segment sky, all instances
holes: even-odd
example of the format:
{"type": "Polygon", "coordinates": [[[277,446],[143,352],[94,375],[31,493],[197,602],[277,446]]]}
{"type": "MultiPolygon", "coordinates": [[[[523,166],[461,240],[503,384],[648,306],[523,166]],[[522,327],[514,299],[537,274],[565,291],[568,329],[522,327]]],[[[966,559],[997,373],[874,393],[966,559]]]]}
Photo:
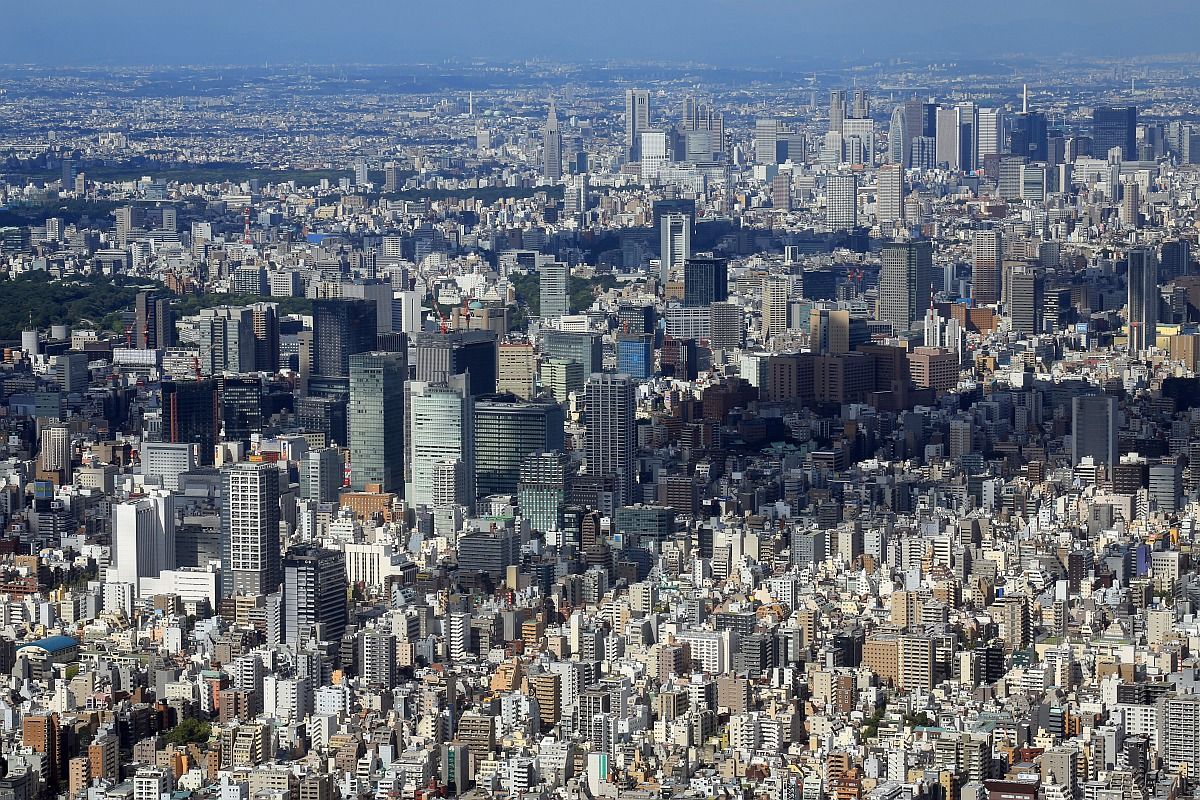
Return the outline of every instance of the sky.
{"type": "Polygon", "coordinates": [[[569,62],[607,60],[698,61],[717,65],[803,63],[821,60],[866,63],[898,56],[933,61],[1018,53],[1041,55],[1084,53],[1114,57],[1197,51],[1200,5],[1196,0],[1156,0],[1145,14],[1127,0],[858,0],[848,3],[831,0],[469,0],[434,2],[387,0],[60,0],[50,4],[20,0],[1,0],[0,64],[85,65],[349,63],[406,64],[480,58],[507,61],[535,58],[569,62]]]}

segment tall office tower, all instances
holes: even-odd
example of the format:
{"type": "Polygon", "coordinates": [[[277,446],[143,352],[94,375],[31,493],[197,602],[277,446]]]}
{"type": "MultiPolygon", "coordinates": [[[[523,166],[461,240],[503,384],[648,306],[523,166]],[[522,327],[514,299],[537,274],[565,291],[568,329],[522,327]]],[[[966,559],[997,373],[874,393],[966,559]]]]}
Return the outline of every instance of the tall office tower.
{"type": "Polygon", "coordinates": [[[791,170],[782,170],[771,179],[771,197],[772,207],[784,211],[792,210],[791,170]]]}
{"type": "Polygon", "coordinates": [[[762,165],[771,165],[780,163],[778,147],[780,124],[778,120],[773,118],[760,118],[755,121],[754,143],[755,147],[755,163],[762,165]]]}
{"type": "Polygon", "coordinates": [[[460,462],[465,487],[462,498],[472,507],[475,498],[474,403],[470,386],[471,377],[467,374],[449,375],[444,383],[411,382],[409,390],[409,435],[407,447],[411,472],[411,491],[405,494],[412,506],[435,507],[437,466],[449,462],[460,462]]]}
{"type": "Polygon", "coordinates": [[[396,162],[392,161],[384,164],[384,182],[382,191],[385,193],[395,193],[400,191],[403,185],[404,176],[402,166],[396,162]]]}
{"type": "Polygon", "coordinates": [[[368,484],[380,484],[384,492],[402,492],[404,477],[404,391],[407,372],[406,354],[375,351],[351,355],[349,367],[350,373],[348,423],[351,465],[351,487],[362,492],[368,484]]]}
{"type": "Polygon", "coordinates": [[[919,170],[930,170],[935,168],[937,163],[936,154],[936,139],[931,136],[923,136],[911,138],[911,168],[919,170]]]}
{"type": "Polygon", "coordinates": [[[1014,118],[1009,140],[1011,153],[1027,157],[1032,161],[1047,161],[1049,153],[1048,148],[1048,136],[1047,121],[1045,115],[1040,112],[1022,112],[1014,118]]]}
{"type": "Polygon", "coordinates": [[[635,412],[636,408],[635,385],[628,375],[618,374],[593,373],[587,381],[584,391],[584,400],[586,431],[585,458],[586,474],[599,478],[613,475],[619,496],[616,506],[633,503],[636,442],[635,412]]]}
{"type": "Polygon", "coordinates": [[[253,314],[250,308],[219,307],[201,310],[197,326],[199,336],[200,366],[204,375],[251,372],[256,369],[255,355],[256,349],[253,314]]]}
{"type": "Polygon", "coordinates": [[[659,279],[661,283],[666,284],[671,270],[681,270],[687,259],[691,257],[691,227],[689,217],[683,214],[664,214],[661,221],[660,244],[660,264],[659,279]]]}
{"type": "Polygon", "coordinates": [[[957,106],[959,126],[959,169],[964,172],[972,172],[976,170],[979,164],[977,154],[978,108],[972,103],[961,103],[957,106]]]}
{"type": "Polygon", "coordinates": [[[960,134],[959,111],[958,107],[938,107],[937,112],[936,143],[936,163],[945,164],[952,170],[959,170],[960,158],[960,134]]]}
{"type": "Polygon", "coordinates": [[[364,186],[370,183],[369,174],[369,165],[364,161],[358,161],[353,164],[354,178],[354,186],[364,186]]]}
{"type": "Polygon", "coordinates": [[[549,359],[563,359],[573,361],[581,365],[586,375],[603,370],[603,336],[598,332],[582,332],[546,330],[541,337],[541,349],[543,356],[549,359]]]}
{"type": "Polygon", "coordinates": [[[312,636],[321,642],[340,642],[347,621],[347,578],[343,551],[326,549],[313,545],[297,545],[288,549],[283,558],[283,642],[296,651],[312,636]]]}
{"type": "Polygon", "coordinates": [[[1164,769],[1173,774],[1196,775],[1200,770],[1200,694],[1170,694],[1160,698],[1157,702],[1158,734],[1159,751],[1164,769]]]}
{"type": "Polygon", "coordinates": [[[870,103],[868,91],[862,88],[857,88],[853,91],[850,117],[858,119],[864,119],[870,117],[870,103]]]}
{"type": "Polygon", "coordinates": [[[1093,142],[1092,153],[1095,158],[1106,159],[1110,150],[1120,147],[1122,160],[1135,160],[1137,156],[1136,144],[1137,110],[1135,106],[1119,107],[1110,107],[1104,106],[1093,109],[1093,142]]]}
{"type": "Polygon", "coordinates": [[[972,295],[976,305],[994,304],[1000,301],[1002,288],[1003,238],[999,229],[975,230],[973,240],[972,295]]]}
{"type": "Polygon", "coordinates": [[[577,174],[569,177],[564,190],[564,216],[573,217],[584,214],[588,209],[588,195],[589,187],[587,174],[577,174]]]}
{"type": "Polygon", "coordinates": [[[843,128],[843,124],[846,117],[846,92],[843,90],[832,90],[830,93],[829,112],[829,131],[841,133],[843,128]]]}
{"type": "Polygon", "coordinates": [[[280,471],[274,463],[237,462],[222,468],[221,519],[221,553],[224,596],[235,594],[270,594],[278,589],[280,582],[280,471]]]}
{"type": "Polygon", "coordinates": [[[216,382],[210,378],[201,380],[161,381],[162,414],[162,441],[169,443],[183,443],[197,445],[199,450],[199,462],[201,466],[212,466],[215,458],[215,447],[220,426],[220,405],[216,382]]]}
{"type": "Polygon", "coordinates": [[[775,336],[783,334],[787,328],[787,313],[791,292],[791,283],[788,276],[778,275],[770,275],[763,278],[762,293],[762,341],[765,343],[775,336]]]}
{"type": "Polygon", "coordinates": [[[850,312],[845,310],[814,309],[810,313],[810,347],[813,352],[824,354],[843,354],[850,351],[850,331],[851,323],[850,312]]]}
{"type": "Polygon", "coordinates": [[[910,165],[911,136],[907,135],[906,120],[903,105],[896,105],[891,116],[888,133],[888,162],[903,167],[910,165]]]}
{"type": "Polygon", "coordinates": [[[936,136],[936,106],[917,100],[910,100],[903,103],[905,138],[905,166],[911,168],[917,167],[913,160],[912,145],[912,140],[919,137],[927,136],[932,137],[936,136]]]}
{"type": "Polygon", "coordinates": [[[137,294],[135,301],[135,312],[134,345],[141,349],[160,349],[174,346],[176,342],[176,335],[174,314],[169,298],[152,291],[142,291],[137,294]]]}
{"type": "Polygon", "coordinates": [[[277,310],[277,304],[263,302],[250,305],[252,330],[254,339],[254,364],[257,371],[273,374],[279,370],[280,362],[280,334],[277,310]]]}
{"type": "Polygon", "coordinates": [[[1003,155],[999,158],[998,171],[998,181],[997,190],[1000,197],[1006,200],[1011,200],[1021,198],[1023,186],[1022,179],[1022,173],[1027,159],[1023,156],[1003,155]]]}
{"type": "Polygon", "coordinates": [[[1019,265],[1008,275],[1006,289],[1011,327],[1013,331],[1029,336],[1041,333],[1042,305],[1042,280],[1036,269],[1030,265],[1019,265]]]}
{"type": "Polygon", "coordinates": [[[516,492],[521,463],[528,454],[542,451],[562,450],[564,442],[564,408],[550,399],[535,401],[523,401],[513,395],[496,394],[477,398],[474,406],[475,476],[476,491],[482,496],[494,494],[512,494],[516,492]]]}
{"type": "Polygon", "coordinates": [[[979,110],[978,117],[977,156],[980,164],[986,156],[992,156],[1005,152],[1006,121],[1007,115],[1004,109],[998,108],[984,108],[979,110]]]}
{"type": "Polygon", "coordinates": [[[716,302],[710,306],[710,336],[709,343],[712,348],[725,350],[741,348],[744,344],[745,338],[745,316],[744,311],[737,303],[725,302],[716,302]]]}
{"type": "Polygon", "coordinates": [[[1188,275],[1190,271],[1191,258],[1190,253],[1191,246],[1189,241],[1185,239],[1164,241],[1159,251],[1160,279],[1164,283],[1170,281],[1177,277],[1188,275]]]}
{"type": "Polygon", "coordinates": [[[64,478],[70,475],[72,463],[70,429],[65,425],[57,424],[44,427],[40,435],[39,468],[46,473],[58,473],[64,478]]]}
{"type": "Polygon", "coordinates": [[[904,215],[905,175],[903,166],[897,162],[880,168],[878,172],[877,197],[877,216],[880,222],[896,222],[903,221],[904,215]]]}
{"type": "Polygon", "coordinates": [[[223,375],[217,379],[217,384],[220,407],[221,437],[223,441],[242,442],[248,446],[253,436],[263,432],[263,382],[259,375],[223,375]]]}
{"type": "Polygon", "coordinates": [[[562,178],[562,137],[556,113],[554,101],[551,100],[547,119],[543,131],[543,176],[548,180],[556,182],[562,178]]]}
{"type": "Polygon", "coordinates": [[[908,331],[921,321],[930,305],[932,292],[932,247],[930,241],[891,243],[882,249],[882,255],[877,319],[891,322],[898,333],[908,331]]]}
{"type": "Polygon", "coordinates": [[[518,473],[517,500],[521,515],[530,522],[532,529],[539,532],[563,530],[563,514],[567,498],[566,488],[569,460],[565,454],[560,452],[529,453],[521,462],[518,473]]]}
{"type": "Polygon", "coordinates": [[[498,366],[497,393],[512,394],[524,400],[532,400],[535,390],[536,355],[533,343],[527,342],[508,342],[500,343],[498,349],[498,366]]]}
{"type": "Polygon", "coordinates": [[[568,264],[560,262],[543,263],[538,269],[539,284],[540,316],[544,319],[549,319],[565,315],[570,313],[569,302],[569,286],[570,268],[568,264]]]}
{"type": "Polygon", "coordinates": [[[639,154],[640,176],[642,183],[658,183],[660,170],[670,162],[672,156],[668,132],[661,130],[645,130],[640,135],[639,154]]]}
{"type": "Polygon", "coordinates": [[[640,160],[640,149],[641,133],[650,127],[649,93],[645,90],[627,89],[625,97],[625,144],[627,161],[635,162],[640,160]]]}
{"type": "Polygon", "coordinates": [[[493,331],[473,330],[444,333],[424,332],[419,333],[416,340],[415,351],[417,361],[415,375],[416,380],[429,383],[446,383],[452,376],[470,373],[470,390],[476,395],[495,393],[496,389],[497,336],[493,331]]]}
{"type": "Polygon", "coordinates": [[[1111,467],[1118,463],[1118,404],[1116,398],[1105,394],[1072,397],[1072,463],[1077,466],[1084,457],[1092,457],[1096,462],[1111,467]]]}
{"type": "Polygon", "coordinates": [[[714,302],[720,302],[728,299],[728,259],[712,257],[691,257],[684,262],[684,306],[692,307],[707,306],[714,302]]]}
{"type": "Polygon", "coordinates": [[[1028,203],[1045,202],[1049,189],[1049,183],[1047,169],[1045,162],[1028,163],[1021,166],[1021,198],[1028,203]]]}
{"type": "Polygon", "coordinates": [[[1136,229],[1141,227],[1140,222],[1140,189],[1138,183],[1130,181],[1122,185],[1122,196],[1120,214],[1120,219],[1123,227],[1136,229]]]}
{"type": "Polygon", "coordinates": [[[1127,276],[1128,296],[1127,312],[1129,331],[1129,351],[1139,353],[1155,345],[1157,336],[1157,325],[1159,313],[1158,267],[1154,249],[1146,247],[1132,248],[1127,254],[1128,266],[1127,276]]]}
{"type": "Polygon", "coordinates": [[[844,121],[842,133],[845,153],[844,160],[854,164],[864,164],[870,166],[875,165],[874,146],[874,120],[869,118],[848,118],[844,121]]]}
{"type": "Polygon", "coordinates": [[[352,354],[371,351],[375,348],[377,329],[377,304],[375,300],[361,299],[318,299],[313,302],[313,332],[312,375],[345,379],[349,374],[349,359],[352,354]]]}
{"type": "Polygon", "coordinates": [[[310,500],[321,503],[333,503],[338,501],[338,497],[343,484],[344,468],[340,450],[334,446],[306,451],[300,463],[300,482],[299,487],[301,499],[310,500]]]}
{"type": "Polygon", "coordinates": [[[113,568],[107,572],[105,580],[132,584],[136,595],[141,595],[141,579],[158,577],[162,571],[174,569],[176,565],[175,542],[175,515],[173,494],[168,490],[150,489],[144,496],[121,503],[113,503],[112,511],[113,568]]]}
{"type": "Polygon", "coordinates": [[[827,206],[826,221],[827,227],[832,230],[852,228],[857,227],[857,200],[858,176],[852,172],[828,176],[826,184],[827,206]]]}

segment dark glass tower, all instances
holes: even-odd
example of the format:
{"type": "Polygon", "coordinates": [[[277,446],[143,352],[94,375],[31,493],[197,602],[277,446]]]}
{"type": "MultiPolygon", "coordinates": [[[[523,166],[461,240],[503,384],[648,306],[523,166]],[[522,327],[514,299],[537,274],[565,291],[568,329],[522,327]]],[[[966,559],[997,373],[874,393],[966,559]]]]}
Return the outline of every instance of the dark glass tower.
{"type": "Polygon", "coordinates": [[[216,383],[211,379],[196,380],[163,381],[161,386],[162,406],[162,437],[164,442],[194,444],[199,446],[199,464],[205,466],[214,464],[215,446],[220,425],[220,408],[216,383]]]}
{"type": "Polygon", "coordinates": [[[1132,160],[1136,158],[1136,141],[1137,111],[1135,105],[1125,107],[1099,107],[1093,110],[1093,145],[1092,152],[1094,157],[1104,159],[1112,148],[1120,146],[1123,160],[1132,160]]]}

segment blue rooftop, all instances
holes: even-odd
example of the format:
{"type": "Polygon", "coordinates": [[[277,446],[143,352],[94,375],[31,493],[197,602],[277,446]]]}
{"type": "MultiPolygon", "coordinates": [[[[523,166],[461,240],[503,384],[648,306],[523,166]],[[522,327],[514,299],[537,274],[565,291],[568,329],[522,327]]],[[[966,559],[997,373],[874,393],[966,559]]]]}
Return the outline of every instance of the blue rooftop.
{"type": "Polygon", "coordinates": [[[52,653],[58,652],[79,645],[79,641],[72,637],[64,635],[53,635],[31,642],[26,642],[16,649],[20,650],[25,647],[35,646],[52,653]]]}

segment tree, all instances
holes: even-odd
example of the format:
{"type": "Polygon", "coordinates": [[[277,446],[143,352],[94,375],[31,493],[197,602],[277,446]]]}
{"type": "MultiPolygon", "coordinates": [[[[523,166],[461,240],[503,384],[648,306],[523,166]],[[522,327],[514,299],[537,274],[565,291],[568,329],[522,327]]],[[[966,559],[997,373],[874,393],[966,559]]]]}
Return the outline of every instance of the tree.
{"type": "Polygon", "coordinates": [[[166,736],[168,743],[179,745],[207,742],[211,734],[211,727],[209,723],[192,717],[186,717],[177,724],[166,736]]]}

